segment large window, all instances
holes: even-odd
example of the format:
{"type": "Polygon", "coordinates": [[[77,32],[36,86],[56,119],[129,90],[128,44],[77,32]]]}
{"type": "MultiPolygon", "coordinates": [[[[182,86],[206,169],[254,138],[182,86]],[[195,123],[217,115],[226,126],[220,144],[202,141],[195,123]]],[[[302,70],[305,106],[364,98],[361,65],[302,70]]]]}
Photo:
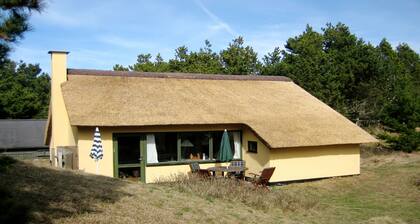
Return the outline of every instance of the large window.
{"type": "MultiPolygon", "coordinates": [[[[157,160],[153,159],[148,160],[150,164],[170,162],[207,161],[216,161],[220,146],[223,131],[214,131],[210,132],[169,132],[148,134],[154,136],[150,138],[148,136],[148,141],[147,145],[148,149],[148,158],[151,154],[155,158],[157,153],[157,160]]],[[[228,131],[232,151],[232,155],[234,155],[234,159],[240,159],[241,145],[241,136],[239,131],[228,131]]]]}
{"type": "Polygon", "coordinates": [[[192,132],[188,133],[180,133],[179,136],[181,143],[180,147],[181,149],[181,160],[206,160],[210,159],[209,154],[210,150],[209,146],[210,144],[209,142],[211,138],[211,134],[209,133],[197,132],[192,132]]]}
{"type": "Polygon", "coordinates": [[[162,162],[177,161],[177,133],[170,132],[168,133],[155,133],[155,141],[157,152],[157,157],[159,162],[162,162]]]}

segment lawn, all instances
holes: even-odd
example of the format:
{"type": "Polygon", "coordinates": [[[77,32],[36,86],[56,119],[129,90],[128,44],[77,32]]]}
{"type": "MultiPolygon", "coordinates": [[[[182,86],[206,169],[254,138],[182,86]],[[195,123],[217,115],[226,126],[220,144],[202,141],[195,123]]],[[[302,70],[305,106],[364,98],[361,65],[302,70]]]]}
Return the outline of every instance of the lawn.
{"type": "Polygon", "coordinates": [[[75,171],[65,171],[54,169],[32,162],[14,162],[0,166],[0,208],[2,212],[0,216],[0,223],[5,223],[5,218],[12,217],[19,222],[29,221],[37,223],[204,223],[411,223],[420,223],[420,153],[406,154],[394,153],[386,155],[375,155],[362,159],[362,173],[358,176],[334,178],[274,187],[270,191],[255,188],[247,184],[226,180],[214,180],[204,181],[179,179],[174,183],[148,184],[148,185],[99,176],[90,175],[75,171]]]}

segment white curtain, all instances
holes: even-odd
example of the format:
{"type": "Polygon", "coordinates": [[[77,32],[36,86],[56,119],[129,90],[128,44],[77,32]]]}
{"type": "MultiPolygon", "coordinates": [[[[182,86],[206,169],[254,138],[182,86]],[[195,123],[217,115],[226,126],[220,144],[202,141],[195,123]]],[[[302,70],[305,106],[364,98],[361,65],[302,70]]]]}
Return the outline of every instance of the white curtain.
{"type": "Polygon", "coordinates": [[[148,134],[147,137],[147,163],[158,163],[157,149],[156,147],[155,138],[154,134],[148,134]]]}
{"type": "Polygon", "coordinates": [[[233,133],[234,147],[234,152],[233,159],[240,159],[241,144],[240,133],[238,132],[233,132],[232,135],[233,133]]]}

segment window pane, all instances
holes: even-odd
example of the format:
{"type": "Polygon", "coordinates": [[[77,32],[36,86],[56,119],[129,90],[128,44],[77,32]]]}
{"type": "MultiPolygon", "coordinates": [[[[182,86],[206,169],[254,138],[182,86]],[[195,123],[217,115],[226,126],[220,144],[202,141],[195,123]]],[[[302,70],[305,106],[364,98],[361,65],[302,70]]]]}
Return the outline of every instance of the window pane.
{"type": "Polygon", "coordinates": [[[257,145],[258,145],[256,141],[248,141],[248,152],[250,152],[257,153],[258,151],[257,145]]]}
{"type": "Polygon", "coordinates": [[[210,134],[207,132],[193,132],[189,133],[180,133],[181,143],[181,159],[184,160],[208,160],[209,158],[209,142],[210,134]]]}
{"type": "Polygon", "coordinates": [[[118,160],[119,164],[133,164],[140,163],[140,137],[130,136],[126,136],[128,137],[118,137],[118,160]]]}
{"type": "Polygon", "coordinates": [[[155,133],[155,139],[158,157],[158,161],[160,162],[177,161],[177,133],[173,133],[169,132],[167,133],[155,133]]]}

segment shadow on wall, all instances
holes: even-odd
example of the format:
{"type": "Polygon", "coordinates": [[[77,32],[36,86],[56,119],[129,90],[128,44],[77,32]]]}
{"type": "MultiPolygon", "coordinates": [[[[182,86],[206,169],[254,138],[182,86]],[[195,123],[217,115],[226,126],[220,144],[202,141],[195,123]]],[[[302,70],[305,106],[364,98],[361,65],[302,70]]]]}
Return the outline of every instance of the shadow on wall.
{"type": "Polygon", "coordinates": [[[0,223],[25,223],[29,221],[35,223],[51,223],[56,218],[60,218],[87,212],[105,212],[99,210],[96,204],[101,203],[113,203],[125,196],[129,196],[122,189],[126,183],[115,179],[106,177],[80,174],[76,174],[70,171],[52,169],[35,166],[28,163],[20,162],[11,159],[7,157],[0,157],[0,223]]]}

